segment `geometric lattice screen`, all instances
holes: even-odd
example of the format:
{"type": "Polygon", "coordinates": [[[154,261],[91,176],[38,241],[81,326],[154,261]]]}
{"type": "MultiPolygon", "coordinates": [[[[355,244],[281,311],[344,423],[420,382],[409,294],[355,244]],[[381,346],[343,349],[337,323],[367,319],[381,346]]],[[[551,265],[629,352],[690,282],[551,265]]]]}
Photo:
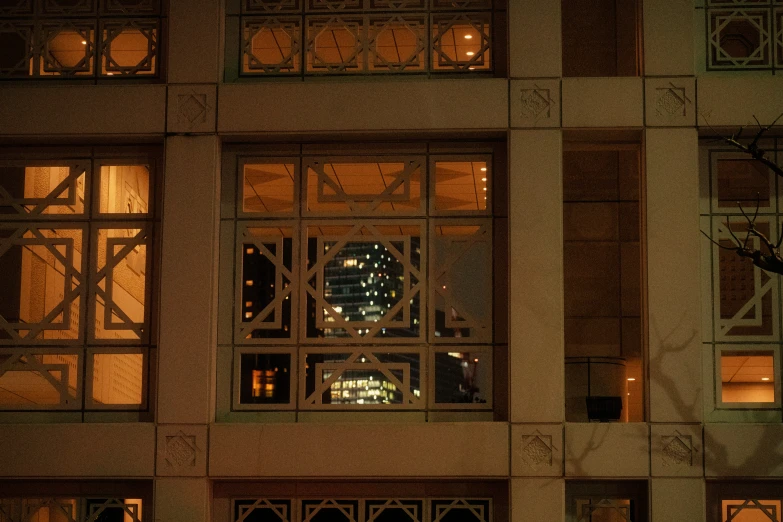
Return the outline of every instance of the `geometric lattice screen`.
{"type": "Polygon", "coordinates": [[[778,70],[783,68],[783,2],[778,0],[709,0],[705,9],[707,29],[707,70],[778,70]]]}
{"type": "Polygon", "coordinates": [[[449,521],[470,522],[489,522],[493,521],[492,508],[492,500],[488,498],[445,498],[441,499],[401,498],[324,498],[290,499],[249,498],[232,500],[232,522],[314,522],[324,520],[339,522],[370,522],[392,520],[402,522],[445,522],[449,521]]]}
{"type": "Polygon", "coordinates": [[[13,0],[0,3],[0,78],[75,78],[137,76],[158,76],[160,58],[161,6],[159,0],[38,0],[13,0]]]}
{"type": "MultiPolygon", "coordinates": [[[[709,306],[704,307],[703,335],[704,351],[710,371],[704,375],[716,410],[778,410],[773,417],[757,420],[772,420],[779,417],[781,404],[780,387],[780,351],[783,340],[781,333],[780,278],[753,265],[750,259],[739,257],[735,251],[719,247],[702,238],[703,281],[702,294],[709,306]]],[[[701,230],[722,246],[734,248],[747,242],[749,248],[766,252],[767,247],[759,236],[747,236],[748,221],[755,219],[755,229],[774,244],[780,239],[781,205],[779,179],[767,167],[743,154],[722,146],[712,146],[703,148],[702,160],[701,230]]],[[[760,144],[778,164],[782,158],[775,139],[760,144]]]]}
{"type": "Polygon", "coordinates": [[[78,498],[38,497],[36,498],[0,498],[0,522],[30,522],[34,521],[81,522],[116,521],[131,522],[143,522],[142,513],[142,499],[108,498],[78,498]]]}
{"type": "Polygon", "coordinates": [[[706,485],[707,515],[707,522],[741,522],[745,521],[760,522],[780,522],[783,518],[783,485],[780,481],[732,482],[719,481],[714,482],[708,481],[706,485]]]}
{"type": "Polygon", "coordinates": [[[492,0],[467,0],[455,2],[440,0],[234,0],[229,2],[227,13],[228,42],[227,63],[237,60],[233,52],[240,56],[239,76],[412,73],[474,71],[492,71],[492,29],[494,16],[492,0]]]}
{"type": "Polygon", "coordinates": [[[110,151],[83,149],[65,154],[41,150],[30,156],[8,152],[0,162],[0,270],[2,274],[0,312],[0,409],[15,411],[68,410],[78,417],[81,411],[118,410],[147,410],[149,369],[154,337],[150,330],[154,245],[156,218],[154,201],[155,169],[150,154],[137,150],[114,149],[110,151]]]}
{"type": "Polygon", "coordinates": [[[306,153],[280,155],[244,150],[238,151],[233,168],[225,175],[224,194],[235,194],[235,208],[224,207],[221,236],[221,313],[219,338],[227,375],[232,375],[230,410],[427,410],[431,409],[492,410],[493,351],[506,343],[499,330],[496,337],[493,291],[496,279],[494,208],[492,147],[457,153],[419,146],[421,153],[306,153]]]}

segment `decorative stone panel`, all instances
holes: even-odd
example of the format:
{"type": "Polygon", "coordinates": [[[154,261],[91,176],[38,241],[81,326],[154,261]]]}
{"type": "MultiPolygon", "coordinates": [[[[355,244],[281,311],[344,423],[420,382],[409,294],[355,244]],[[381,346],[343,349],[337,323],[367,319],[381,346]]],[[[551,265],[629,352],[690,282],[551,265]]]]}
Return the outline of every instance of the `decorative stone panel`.
{"type": "Polygon", "coordinates": [[[207,435],[207,427],[203,425],[159,425],[157,433],[157,449],[156,470],[157,476],[205,476],[207,469],[206,463],[207,435]]]}
{"type": "Polygon", "coordinates": [[[538,80],[512,80],[510,95],[510,121],[511,127],[534,127],[543,128],[560,126],[560,81],[551,79],[542,79],[538,80]]]}
{"type": "Polygon", "coordinates": [[[528,424],[513,424],[511,430],[512,472],[512,476],[563,476],[563,425],[555,424],[532,425],[528,424]]]}
{"type": "Polygon", "coordinates": [[[668,477],[695,477],[703,475],[702,429],[700,425],[659,425],[653,424],[651,428],[651,446],[652,450],[651,465],[651,476],[668,477]]]}
{"type": "Polygon", "coordinates": [[[214,133],[216,128],[216,85],[179,85],[168,87],[167,117],[167,132],[181,134],[214,133]]]}
{"type": "Polygon", "coordinates": [[[695,78],[647,78],[645,82],[645,109],[647,126],[693,126],[696,122],[695,85],[695,78]]]}
{"type": "Polygon", "coordinates": [[[565,423],[565,473],[567,477],[647,477],[649,473],[649,431],[646,423],[565,423]]]}

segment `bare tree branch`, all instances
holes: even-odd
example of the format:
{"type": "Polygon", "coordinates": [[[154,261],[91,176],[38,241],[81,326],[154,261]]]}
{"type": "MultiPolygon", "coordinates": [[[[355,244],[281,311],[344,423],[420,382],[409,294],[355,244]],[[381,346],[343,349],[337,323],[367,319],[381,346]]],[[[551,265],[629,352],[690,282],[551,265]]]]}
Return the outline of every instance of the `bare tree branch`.
{"type": "MultiPolygon", "coordinates": [[[[745,241],[741,241],[732,229],[730,216],[726,218],[724,225],[736,246],[729,247],[715,240],[703,231],[700,232],[713,244],[724,250],[734,251],[738,256],[750,259],[754,265],[765,271],[783,275],[783,259],[780,254],[780,248],[783,243],[783,221],[781,225],[781,231],[775,244],[768,239],[765,234],[758,230],[755,224],[759,214],[760,202],[760,194],[757,193],[756,208],[751,218],[738,200],[737,205],[747,224],[745,241]],[[763,249],[756,249],[749,245],[750,236],[757,237],[763,249]]],[[[783,117],[783,112],[769,125],[763,126],[757,118],[753,117],[759,129],[751,142],[746,146],[740,141],[744,127],[740,127],[736,133],[729,137],[723,137],[722,140],[765,165],[778,176],[783,177],[783,168],[766,157],[767,151],[758,146],[759,142],[768,131],[783,117]]],[[[709,128],[717,133],[708,123],[709,128]]]]}

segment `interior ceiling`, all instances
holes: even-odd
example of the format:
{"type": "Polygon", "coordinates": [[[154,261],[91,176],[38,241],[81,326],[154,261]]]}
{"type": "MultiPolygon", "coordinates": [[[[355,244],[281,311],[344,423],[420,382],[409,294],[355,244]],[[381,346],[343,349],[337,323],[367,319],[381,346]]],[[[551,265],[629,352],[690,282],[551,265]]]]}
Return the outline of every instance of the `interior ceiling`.
{"type": "Polygon", "coordinates": [[[725,355],[721,357],[721,379],[723,383],[758,383],[767,382],[771,383],[774,381],[773,370],[773,355],[752,355],[748,356],[738,355],[725,355]],[[770,381],[762,381],[762,378],[768,378],[770,381]]]}
{"type": "MultiPolygon", "coordinates": [[[[391,63],[404,63],[413,58],[419,45],[419,41],[425,41],[425,27],[420,20],[412,20],[410,24],[394,23],[373,25],[373,29],[381,29],[375,38],[374,52],[385,61],[391,63]]],[[[316,53],[321,61],[331,64],[340,64],[352,57],[359,46],[355,34],[362,29],[355,26],[358,21],[344,25],[334,24],[320,30],[314,39],[316,53]]],[[[482,33],[469,24],[455,24],[443,32],[439,37],[441,51],[455,61],[467,62],[481,50],[483,43],[482,33]]],[[[299,28],[263,28],[252,38],[251,49],[254,56],[262,63],[270,65],[283,62],[291,53],[292,38],[288,31],[299,31],[299,28]]],[[[407,66],[411,68],[423,68],[423,64],[407,66]]]]}
{"type": "MultiPolygon", "coordinates": [[[[459,210],[463,211],[482,210],[486,208],[488,180],[486,162],[457,161],[453,162],[436,162],[434,171],[435,179],[435,205],[438,210],[459,210]]],[[[244,170],[244,212],[278,212],[292,209],[294,193],[294,166],[290,164],[247,164],[244,170]]],[[[367,162],[363,163],[329,163],[324,165],[324,172],[346,195],[351,196],[357,201],[371,201],[384,192],[406,170],[403,162],[367,162]]],[[[417,169],[410,171],[410,199],[400,201],[399,196],[404,193],[406,183],[401,183],[392,193],[398,200],[386,203],[382,210],[418,209],[421,192],[421,172],[417,169]]],[[[317,173],[312,169],[308,169],[308,189],[311,207],[316,207],[320,210],[348,210],[344,203],[319,202],[315,199],[317,192],[317,173]]],[[[334,195],[335,191],[325,184],[323,194],[334,195]]]]}

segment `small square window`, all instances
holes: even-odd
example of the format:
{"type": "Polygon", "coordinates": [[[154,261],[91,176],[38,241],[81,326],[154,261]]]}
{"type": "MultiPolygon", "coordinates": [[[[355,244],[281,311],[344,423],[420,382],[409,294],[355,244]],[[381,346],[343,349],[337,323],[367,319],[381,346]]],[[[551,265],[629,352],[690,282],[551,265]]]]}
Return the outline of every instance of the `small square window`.
{"type": "Polygon", "coordinates": [[[731,346],[733,347],[717,347],[715,353],[716,407],[721,408],[743,408],[756,409],[779,408],[781,403],[779,375],[780,371],[779,354],[777,347],[763,348],[731,346]]]}

